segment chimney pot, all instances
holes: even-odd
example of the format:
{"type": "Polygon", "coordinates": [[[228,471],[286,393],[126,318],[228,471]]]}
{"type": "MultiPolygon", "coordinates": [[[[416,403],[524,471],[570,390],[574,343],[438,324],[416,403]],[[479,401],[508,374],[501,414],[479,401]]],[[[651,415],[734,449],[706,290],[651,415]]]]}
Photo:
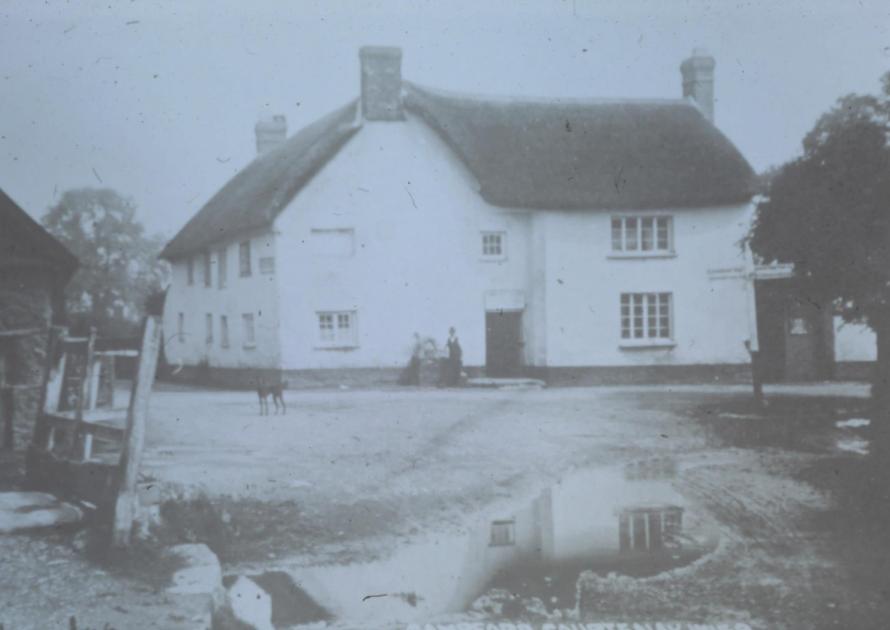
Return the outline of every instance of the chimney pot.
{"type": "Polygon", "coordinates": [[[705,117],[712,123],[714,122],[714,69],[716,64],[715,60],[705,48],[694,48],[691,56],[682,62],[681,66],[683,98],[691,98],[695,101],[705,117]]]}
{"type": "Polygon", "coordinates": [[[394,47],[364,46],[360,50],[361,74],[361,105],[364,119],[370,121],[393,121],[404,120],[401,92],[402,88],[401,65],[402,52],[400,48],[394,47]]]}
{"type": "Polygon", "coordinates": [[[287,124],[285,115],[272,115],[260,119],[255,125],[256,145],[258,156],[266,153],[278,147],[285,141],[287,134],[287,124]]]}

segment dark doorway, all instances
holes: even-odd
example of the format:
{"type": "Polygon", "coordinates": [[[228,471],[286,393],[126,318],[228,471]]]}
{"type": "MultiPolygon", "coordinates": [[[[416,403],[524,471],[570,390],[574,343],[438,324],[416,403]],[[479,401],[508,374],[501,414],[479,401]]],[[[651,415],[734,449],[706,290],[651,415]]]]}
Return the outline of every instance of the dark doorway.
{"type": "Polygon", "coordinates": [[[831,379],[833,362],[833,322],[831,306],[821,304],[806,295],[793,279],[759,281],[756,286],[758,338],[760,343],[761,377],[766,382],[801,382],[831,379]]]}
{"type": "Polygon", "coordinates": [[[523,344],[522,339],[522,311],[495,311],[486,313],[486,372],[488,376],[497,377],[506,377],[519,376],[522,371],[523,344]]]}

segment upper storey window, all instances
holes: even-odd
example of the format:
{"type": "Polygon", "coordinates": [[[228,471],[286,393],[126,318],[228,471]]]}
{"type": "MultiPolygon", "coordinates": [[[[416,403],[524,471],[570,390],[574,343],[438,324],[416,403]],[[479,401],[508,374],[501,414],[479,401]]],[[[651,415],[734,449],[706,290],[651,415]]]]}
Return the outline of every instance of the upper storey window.
{"type": "Polygon", "coordinates": [[[673,254],[673,235],[672,216],[614,216],[611,220],[612,253],[620,255],[658,255],[673,254]]]}
{"type": "Polygon", "coordinates": [[[240,277],[250,277],[252,272],[251,267],[251,244],[249,240],[243,241],[239,244],[239,273],[240,277]]]}
{"type": "Polygon", "coordinates": [[[482,233],[481,237],[482,253],[483,260],[502,260],[506,258],[506,234],[503,232],[487,231],[482,233]]]}

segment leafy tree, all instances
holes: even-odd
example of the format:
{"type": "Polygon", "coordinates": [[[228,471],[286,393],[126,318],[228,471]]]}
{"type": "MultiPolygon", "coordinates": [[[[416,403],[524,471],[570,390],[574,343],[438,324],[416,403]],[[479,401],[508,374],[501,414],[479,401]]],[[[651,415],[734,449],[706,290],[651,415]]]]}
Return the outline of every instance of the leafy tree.
{"type": "Polygon", "coordinates": [[[823,115],[804,139],[802,156],[784,165],[771,179],[766,197],[759,205],[750,240],[752,250],[764,260],[793,263],[806,293],[819,303],[834,302],[845,321],[866,323],[876,333],[879,352],[872,395],[882,410],[890,410],[890,249],[890,77],[889,73],[883,77],[883,92],[879,95],[850,95],[840,98],[832,109],[823,115]]]}
{"type": "Polygon", "coordinates": [[[74,321],[97,326],[102,334],[108,336],[122,336],[134,333],[148,296],[159,290],[166,279],[167,266],[156,258],[163,244],[161,236],[147,236],[143,226],[135,218],[136,207],[132,200],[123,197],[114,190],[85,188],[65,192],[58,203],[49,210],[43,218],[44,226],[69,248],[80,260],[80,268],[67,287],[68,310],[74,321]]]}

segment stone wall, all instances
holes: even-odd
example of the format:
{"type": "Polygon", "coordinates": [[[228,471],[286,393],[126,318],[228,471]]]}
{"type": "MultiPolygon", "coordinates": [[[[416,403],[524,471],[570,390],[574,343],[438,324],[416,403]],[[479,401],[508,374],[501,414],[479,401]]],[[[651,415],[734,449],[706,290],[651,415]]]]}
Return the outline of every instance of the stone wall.
{"type": "Polygon", "coordinates": [[[49,329],[52,321],[52,281],[48,274],[37,271],[18,270],[14,273],[0,272],[0,330],[39,329],[40,332],[0,339],[0,352],[5,356],[7,384],[13,385],[14,431],[16,448],[22,448],[29,442],[36,417],[42,383],[49,329]]]}

